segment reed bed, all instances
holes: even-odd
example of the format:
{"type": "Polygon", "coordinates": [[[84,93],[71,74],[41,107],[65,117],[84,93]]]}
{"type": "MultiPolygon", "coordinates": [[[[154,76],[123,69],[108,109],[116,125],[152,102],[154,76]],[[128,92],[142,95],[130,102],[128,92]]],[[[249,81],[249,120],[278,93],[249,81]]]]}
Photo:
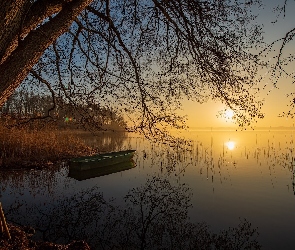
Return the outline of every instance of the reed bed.
{"type": "Polygon", "coordinates": [[[93,153],[93,149],[85,144],[83,140],[77,136],[75,132],[59,130],[52,128],[34,129],[25,127],[21,128],[17,127],[8,128],[0,124],[0,167],[5,168],[18,168],[49,165],[54,162],[69,158],[93,153]]]}

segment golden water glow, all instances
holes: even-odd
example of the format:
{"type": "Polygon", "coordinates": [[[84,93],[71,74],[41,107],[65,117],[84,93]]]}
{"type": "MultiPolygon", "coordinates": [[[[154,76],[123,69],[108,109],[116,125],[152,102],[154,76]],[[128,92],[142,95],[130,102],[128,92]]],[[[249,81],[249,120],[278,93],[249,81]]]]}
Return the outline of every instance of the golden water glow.
{"type": "Polygon", "coordinates": [[[225,145],[229,150],[233,150],[235,147],[236,143],[233,141],[229,141],[225,143],[225,145]]]}

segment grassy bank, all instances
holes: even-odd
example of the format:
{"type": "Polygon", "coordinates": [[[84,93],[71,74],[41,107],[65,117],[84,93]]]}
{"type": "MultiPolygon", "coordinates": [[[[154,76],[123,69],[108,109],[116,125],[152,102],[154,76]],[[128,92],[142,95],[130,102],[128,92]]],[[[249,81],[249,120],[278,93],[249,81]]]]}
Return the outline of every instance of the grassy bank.
{"type": "Polygon", "coordinates": [[[86,145],[83,140],[77,137],[75,132],[59,130],[53,128],[47,127],[40,129],[34,129],[25,127],[21,128],[16,127],[8,128],[0,124],[0,168],[19,168],[37,166],[47,165],[57,161],[77,156],[93,153],[93,149],[86,145]]]}

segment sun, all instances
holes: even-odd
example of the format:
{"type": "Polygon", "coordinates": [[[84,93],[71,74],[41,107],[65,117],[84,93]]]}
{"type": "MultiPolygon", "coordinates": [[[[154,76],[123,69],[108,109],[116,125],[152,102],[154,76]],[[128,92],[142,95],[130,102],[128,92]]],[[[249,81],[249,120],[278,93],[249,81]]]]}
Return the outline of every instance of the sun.
{"type": "Polygon", "coordinates": [[[225,117],[228,119],[232,119],[234,115],[234,111],[230,109],[226,109],[225,113],[225,117]]]}

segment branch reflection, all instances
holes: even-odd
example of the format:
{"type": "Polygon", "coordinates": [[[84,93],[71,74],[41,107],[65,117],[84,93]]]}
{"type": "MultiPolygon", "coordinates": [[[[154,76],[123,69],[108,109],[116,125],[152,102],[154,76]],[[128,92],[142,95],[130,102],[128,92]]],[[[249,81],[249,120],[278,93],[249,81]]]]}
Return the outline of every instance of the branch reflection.
{"type": "Polygon", "coordinates": [[[124,199],[124,205],[118,206],[115,200],[106,200],[97,187],[90,188],[65,199],[60,199],[53,207],[30,207],[27,203],[27,216],[21,218],[16,211],[7,214],[8,219],[20,221],[24,224],[29,224],[37,230],[35,238],[58,243],[67,243],[73,240],[85,240],[95,249],[261,249],[257,240],[258,234],[257,230],[252,228],[250,222],[243,219],[237,227],[223,231],[218,234],[212,233],[204,222],[195,224],[189,222],[188,211],[191,207],[191,198],[192,194],[190,188],[184,184],[175,184],[164,177],[149,177],[146,183],[129,191],[124,199]]]}

